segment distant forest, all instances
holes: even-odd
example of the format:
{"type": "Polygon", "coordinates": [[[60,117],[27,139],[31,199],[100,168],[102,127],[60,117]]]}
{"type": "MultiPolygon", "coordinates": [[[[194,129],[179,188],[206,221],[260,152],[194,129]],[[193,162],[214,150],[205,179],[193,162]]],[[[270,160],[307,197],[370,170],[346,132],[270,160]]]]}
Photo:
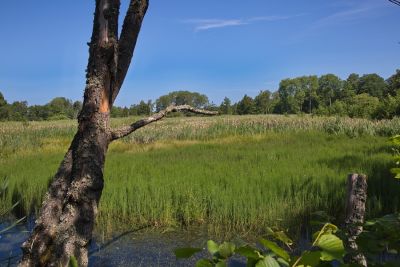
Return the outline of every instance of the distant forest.
{"type": "MultiPolygon", "coordinates": [[[[122,117],[134,115],[148,115],[161,110],[172,104],[180,105],[187,104],[200,108],[218,111],[222,114],[235,114],[239,115],[250,114],[310,114],[326,116],[344,116],[377,119],[389,119],[400,115],[400,69],[386,80],[377,74],[366,74],[362,76],[352,73],[345,81],[333,74],[327,74],[319,77],[315,75],[282,80],[277,91],[262,90],[253,98],[247,95],[236,103],[232,103],[230,99],[226,96],[220,106],[209,102],[208,96],[196,92],[182,91],[175,91],[160,97],[154,102],[150,100],[141,102],[127,107],[112,107],[111,117],[122,117]]],[[[55,98],[45,105],[36,105],[28,106],[27,101],[17,101],[9,104],[0,91],[0,121],[29,121],[71,119],[76,118],[82,106],[80,101],[73,102],[63,97],[55,98]]]]}

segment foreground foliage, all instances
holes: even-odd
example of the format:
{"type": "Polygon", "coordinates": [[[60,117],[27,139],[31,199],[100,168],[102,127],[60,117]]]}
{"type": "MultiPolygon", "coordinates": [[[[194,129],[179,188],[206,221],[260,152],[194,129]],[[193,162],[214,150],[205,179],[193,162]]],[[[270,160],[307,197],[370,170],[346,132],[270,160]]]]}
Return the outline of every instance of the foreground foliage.
{"type": "MultiPolygon", "coordinates": [[[[329,262],[335,260],[342,263],[345,252],[342,240],[336,234],[339,230],[334,224],[326,223],[321,230],[315,233],[313,237],[313,242],[309,250],[306,250],[298,256],[291,256],[290,252],[293,241],[282,231],[274,231],[268,227],[268,239],[260,238],[258,247],[247,244],[236,247],[235,243],[225,242],[219,245],[210,239],[207,243],[207,250],[211,255],[212,259],[201,259],[196,263],[196,267],[213,267],[211,266],[221,267],[226,266],[230,258],[236,255],[246,258],[247,267],[270,267],[289,266],[293,267],[300,266],[318,266],[324,262],[329,262]]],[[[202,250],[199,248],[182,248],[174,250],[177,258],[187,258],[202,250]]]]}
{"type": "MultiPolygon", "coordinates": [[[[212,258],[204,258],[197,261],[196,267],[220,267],[227,266],[232,258],[244,259],[248,267],[282,267],[286,266],[295,267],[319,267],[330,266],[353,267],[362,267],[355,263],[345,263],[345,259],[346,251],[342,240],[344,233],[334,225],[330,223],[325,223],[321,229],[313,234],[312,243],[308,248],[300,252],[294,252],[292,248],[293,242],[284,231],[275,231],[269,228],[267,230],[267,237],[260,239],[256,247],[245,243],[238,246],[230,242],[225,242],[218,244],[211,240],[207,241],[207,250],[212,258]]],[[[400,262],[398,257],[400,250],[400,214],[391,214],[377,219],[367,221],[364,226],[364,230],[357,240],[359,251],[365,255],[369,266],[376,267],[390,267],[399,266],[400,262]]],[[[175,250],[175,254],[178,259],[191,257],[197,253],[203,251],[203,248],[179,248],[175,250]]]]}
{"type": "MultiPolygon", "coordinates": [[[[196,267],[220,267],[227,266],[230,258],[237,255],[245,258],[248,267],[274,267],[287,266],[295,267],[299,266],[306,267],[332,266],[355,267],[371,266],[382,267],[394,267],[400,264],[399,256],[400,252],[400,214],[389,214],[377,219],[370,220],[363,224],[362,231],[354,238],[354,232],[341,233],[337,227],[330,223],[325,223],[321,229],[313,234],[313,241],[311,246],[296,256],[291,247],[293,244],[292,240],[282,231],[275,231],[267,227],[268,236],[270,240],[261,238],[259,241],[260,246],[255,247],[247,244],[236,247],[234,243],[224,242],[220,245],[211,240],[207,241],[207,247],[208,251],[211,255],[212,259],[201,259],[197,261],[196,267]],[[349,236],[358,244],[354,247],[347,245],[346,247],[340,237],[344,240],[349,240],[349,236]],[[345,247],[352,250],[346,252],[345,247]],[[273,239],[278,242],[271,241],[273,239]]],[[[175,250],[175,254],[178,259],[183,258],[189,258],[204,249],[188,247],[190,248],[179,248],[175,250]]],[[[391,138],[396,165],[400,165],[400,134],[391,138]]],[[[396,175],[395,178],[400,178],[400,167],[390,169],[396,175]]],[[[329,219],[325,212],[314,213],[321,218],[325,218],[329,219]]],[[[322,221],[314,220],[311,224],[320,224],[322,221]]]]}

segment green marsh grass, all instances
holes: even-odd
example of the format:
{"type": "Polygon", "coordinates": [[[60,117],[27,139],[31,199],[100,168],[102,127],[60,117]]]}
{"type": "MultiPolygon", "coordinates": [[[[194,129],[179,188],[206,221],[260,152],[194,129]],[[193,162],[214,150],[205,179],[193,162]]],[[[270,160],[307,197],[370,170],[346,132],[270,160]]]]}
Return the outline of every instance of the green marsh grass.
{"type": "MultiPolygon", "coordinates": [[[[105,186],[101,200],[97,225],[98,230],[106,233],[149,224],[161,227],[200,224],[206,224],[215,229],[236,232],[260,232],[267,226],[278,226],[298,229],[307,222],[312,212],[323,210],[336,217],[337,222],[341,223],[344,206],[345,180],[349,172],[361,172],[369,175],[368,216],[376,216],[383,213],[398,211],[399,207],[400,186],[388,171],[392,162],[387,136],[394,134],[400,129],[400,120],[374,121],[353,119],[318,118],[291,116],[224,116],[209,118],[196,117],[167,119],[149,126],[110,146],[105,168],[105,186]]],[[[0,123],[0,177],[8,177],[10,182],[8,194],[1,199],[0,206],[7,206],[16,199],[23,200],[19,213],[37,212],[48,183],[67,149],[75,131],[76,123],[72,121],[55,122],[0,123]]],[[[133,122],[133,117],[113,121],[114,126],[133,122]]]]}

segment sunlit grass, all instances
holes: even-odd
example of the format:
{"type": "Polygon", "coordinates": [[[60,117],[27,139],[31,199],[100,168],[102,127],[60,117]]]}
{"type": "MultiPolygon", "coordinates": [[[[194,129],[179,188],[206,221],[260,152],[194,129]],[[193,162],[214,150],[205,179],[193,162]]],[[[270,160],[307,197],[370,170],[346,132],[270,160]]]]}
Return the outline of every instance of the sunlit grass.
{"type": "MultiPolygon", "coordinates": [[[[368,215],[374,216],[384,212],[396,211],[399,207],[400,186],[391,176],[388,170],[392,163],[389,145],[385,136],[396,130],[399,121],[376,122],[346,119],[272,116],[228,116],[213,118],[180,118],[168,119],[139,131],[132,136],[112,144],[108,153],[105,170],[105,184],[98,219],[98,230],[109,232],[141,225],[176,226],[204,223],[226,231],[262,231],[267,226],[277,225],[299,229],[309,218],[311,211],[324,210],[337,217],[339,223],[343,217],[345,181],[348,172],[361,172],[369,175],[368,215]]],[[[2,149],[0,164],[0,177],[6,176],[10,179],[9,193],[1,201],[1,205],[8,205],[17,199],[22,199],[22,212],[37,211],[49,180],[55,172],[74,134],[76,122],[53,123],[47,122],[25,125],[12,123],[0,124],[2,149]]],[[[121,119],[113,123],[118,126],[133,120],[121,119]]]]}

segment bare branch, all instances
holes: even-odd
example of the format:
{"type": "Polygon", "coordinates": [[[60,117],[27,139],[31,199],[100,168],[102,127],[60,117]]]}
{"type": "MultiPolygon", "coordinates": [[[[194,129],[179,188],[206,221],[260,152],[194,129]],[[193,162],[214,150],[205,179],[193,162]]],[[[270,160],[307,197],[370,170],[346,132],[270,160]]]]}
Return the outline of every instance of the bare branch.
{"type": "Polygon", "coordinates": [[[162,119],[168,114],[172,112],[182,111],[186,111],[198,114],[214,116],[212,115],[218,115],[218,112],[209,111],[201,109],[197,109],[188,105],[181,105],[179,106],[170,106],[163,110],[147,118],[139,120],[132,124],[128,126],[123,127],[119,129],[112,130],[111,135],[111,141],[119,139],[128,135],[140,128],[141,128],[149,124],[157,121],[162,119]]]}
{"type": "Polygon", "coordinates": [[[400,1],[398,0],[388,0],[391,2],[395,4],[400,6],[400,1]]]}
{"type": "Polygon", "coordinates": [[[123,24],[121,34],[118,45],[118,56],[117,75],[115,84],[113,85],[113,89],[111,101],[113,103],[117,96],[125,78],[130,64],[132,59],[138,36],[141,28],[142,22],[146,13],[149,4],[149,0],[131,0],[123,24]]]}

